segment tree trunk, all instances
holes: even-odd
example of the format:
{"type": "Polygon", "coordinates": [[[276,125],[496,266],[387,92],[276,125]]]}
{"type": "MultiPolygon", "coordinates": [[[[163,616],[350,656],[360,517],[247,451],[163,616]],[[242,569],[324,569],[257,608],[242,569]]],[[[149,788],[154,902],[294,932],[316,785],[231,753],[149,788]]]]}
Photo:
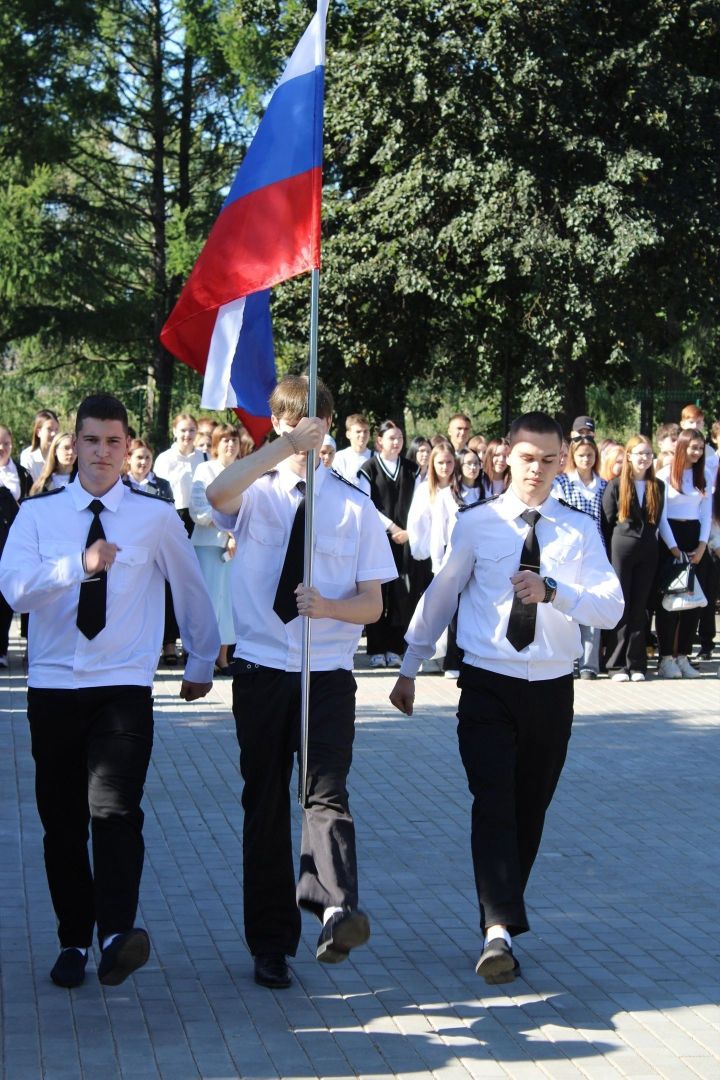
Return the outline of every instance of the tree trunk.
{"type": "Polygon", "coordinates": [[[587,411],[586,380],[586,365],[584,360],[573,360],[571,356],[571,343],[566,341],[561,350],[562,370],[564,374],[564,389],[562,405],[558,420],[566,433],[570,432],[573,420],[587,411]]]}
{"type": "Polygon", "coordinates": [[[151,191],[153,301],[152,327],[153,331],[153,354],[152,375],[149,379],[147,399],[147,423],[154,446],[159,449],[168,439],[171,395],[173,378],[173,359],[160,342],[159,336],[168,313],[168,291],[166,273],[166,228],[165,158],[166,116],[163,95],[164,58],[163,45],[163,21],[161,0],[153,0],[152,13],[153,24],[150,121],[152,130],[152,168],[151,191]]]}

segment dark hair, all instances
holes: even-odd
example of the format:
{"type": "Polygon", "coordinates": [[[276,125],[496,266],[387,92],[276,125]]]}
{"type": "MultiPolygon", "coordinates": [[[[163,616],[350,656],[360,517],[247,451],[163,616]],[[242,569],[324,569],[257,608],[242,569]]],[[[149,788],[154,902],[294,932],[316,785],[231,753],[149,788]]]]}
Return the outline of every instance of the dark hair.
{"type": "Polygon", "coordinates": [[[379,425],[375,437],[380,438],[388,431],[392,429],[397,429],[402,431],[400,425],[391,419],[387,419],[379,425]]]}
{"type": "MultiPolygon", "coordinates": [[[[304,375],[290,375],[283,378],[277,385],[270,396],[268,403],[272,414],[278,420],[284,419],[290,423],[296,423],[304,417],[308,416],[308,377],[304,375]]],[[[334,406],[332,394],[322,380],[317,379],[316,414],[320,419],[331,419],[334,406]]]]}
{"type": "Polygon", "coordinates": [[[555,434],[562,445],[564,438],[563,432],[559,423],[548,414],[540,411],[533,411],[522,415],[513,420],[508,433],[507,440],[511,448],[518,439],[518,434],[521,430],[535,435],[555,434]]]}
{"type": "Polygon", "coordinates": [[[669,480],[672,487],[678,492],[682,491],[683,473],[685,469],[689,467],[687,461],[687,452],[689,444],[694,441],[703,442],[703,455],[691,466],[693,487],[704,495],[706,490],[705,467],[705,440],[702,432],[696,429],[682,429],[678,437],[675,454],[670,467],[669,480]]]}
{"type": "Polygon", "coordinates": [[[127,436],[128,430],[128,416],[124,405],[112,395],[100,393],[86,397],[81,403],[77,412],[75,427],[76,435],[80,432],[84,420],[90,418],[103,421],[116,420],[121,423],[127,436]]]}
{"type": "Polygon", "coordinates": [[[426,446],[430,449],[432,449],[432,445],[429,439],[420,435],[416,435],[411,441],[406,451],[405,456],[412,464],[417,464],[417,452],[422,446],[426,446]]]}
{"type": "Polygon", "coordinates": [[[667,422],[660,425],[655,432],[655,441],[659,444],[662,439],[673,436],[677,438],[681,430],[679,424],[672,422],[667,422]]]}

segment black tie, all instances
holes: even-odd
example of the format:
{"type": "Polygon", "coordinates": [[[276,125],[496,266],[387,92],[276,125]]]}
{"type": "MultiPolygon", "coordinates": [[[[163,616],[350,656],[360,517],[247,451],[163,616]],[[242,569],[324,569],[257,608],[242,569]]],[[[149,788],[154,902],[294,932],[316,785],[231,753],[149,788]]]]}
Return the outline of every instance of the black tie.
{"type": "Polygon", "coordinates": [[[299,481],[296,486],[302,497],[297,507],[274,600],[273,609],[283,622],[288,623],[298,616],[297,601],[295,590],[304,577],[305,515],[305,481],[299,481]]]}
{"type": "MultiPolygon", "coordinates": [[[[107,571],[102,570],[81,583],[76,624],[79,630],[89,639],[93,639],[106,626],[107,571]]],[[[86,539],[86,549],[99,539],[105,539],[105,535],[99,514],[106,508],[101,500],[93,499],[88,506],[94,516],[86,539]]]]}
{"type": "MultiPolygon", "coordinates": [[[[515,593],[513,600],[506,636],[513,647],[519,652],[531,644],[535,636],[537,607],[535,603],[524,605],[515,593]]],[[[534,527],[541,514],[535,510],[529,509],[523,512],[520,516],[530,527],[524,541],[519,570],[531,570],[537,573],[540,568],[540,550],[534,527]]]]}

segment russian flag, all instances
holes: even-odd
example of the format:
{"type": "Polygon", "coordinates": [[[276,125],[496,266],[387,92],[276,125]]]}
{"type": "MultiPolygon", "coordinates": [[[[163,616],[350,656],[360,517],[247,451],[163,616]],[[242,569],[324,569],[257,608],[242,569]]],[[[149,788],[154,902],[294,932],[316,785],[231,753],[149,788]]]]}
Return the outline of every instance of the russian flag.
{"type": "Polygon", "coordinates": [[[267,400],[276,382],[269,302],[271,286],[320,265],[322,166],[322,131],[326,19],[329,0],[318,0],[317,10],[282,75],[211,232],[159,338],[171,354],[205,375],[201,406],[212,409],[236,408],[257,442],[270,428],[267,400]]]}

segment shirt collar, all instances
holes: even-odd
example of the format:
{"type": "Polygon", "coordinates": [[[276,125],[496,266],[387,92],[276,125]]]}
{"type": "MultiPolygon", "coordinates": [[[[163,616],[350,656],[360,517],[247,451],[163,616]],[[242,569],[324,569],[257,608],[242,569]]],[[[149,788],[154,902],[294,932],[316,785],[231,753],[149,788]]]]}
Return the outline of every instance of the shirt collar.
{"type": "Polygon", "coordinates": [[[531,508],[518,497],[511,487],[497,497],[496,503],[499,515],[506,520],[513,520],[519,518],[522,513],[529,509],[537,510],[541,516],[553,521],[558,520],[554,509],[560,506],[555,498],[549,495],[543,503],[531,508]]]}
{"type": "MultiPolygon", "coordinates": [[[[277,467],[278,478],[283,490],[290,492],[297,486],[298,482],[305,482],[304,477],[300,477],[283,461],[277,467]]],[[[329,471],[320,463],[315,471],[314,478],[314,490],[316,494],[320,491],[325,479],[325,474],[329,471]]]]}
{"type": "Polygon", "coordinates": [[[125,494],[125,486],[120,477],[116,482],[103,496],[95,496],[86,491],[78,478],[68,484],[66,490],[71,493],[76,510],[86,509],[95,498],[100,498],[106,509],[116,512],[125,494]]]}

